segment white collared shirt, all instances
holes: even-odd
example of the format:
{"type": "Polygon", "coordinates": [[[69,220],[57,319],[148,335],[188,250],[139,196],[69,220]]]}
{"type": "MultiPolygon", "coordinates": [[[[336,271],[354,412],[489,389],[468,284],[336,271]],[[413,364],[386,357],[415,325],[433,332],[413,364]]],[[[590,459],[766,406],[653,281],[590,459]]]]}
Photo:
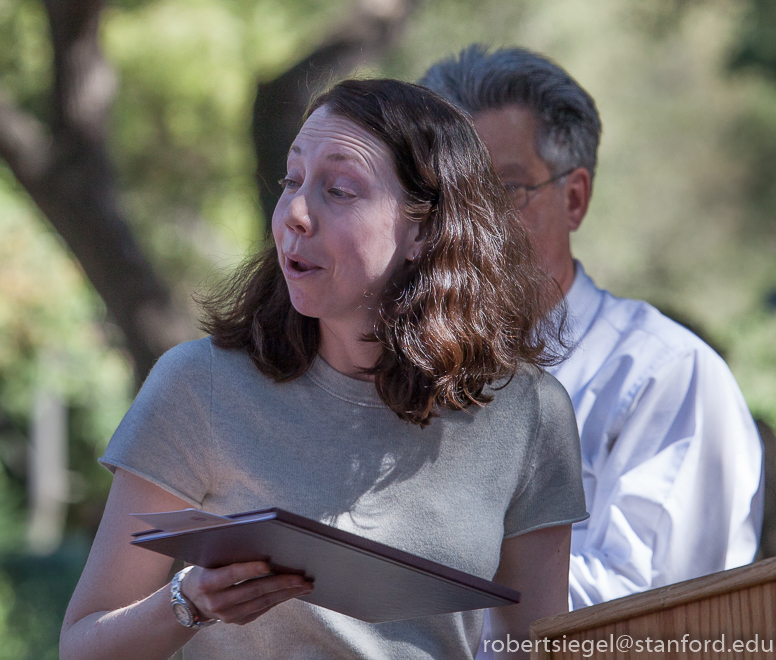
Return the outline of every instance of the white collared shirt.
{"type": "Polygon", "coordinates": [[[724,361],[705,342],[645,302],[618,298],[598,288],[577,261],[575,281],[566,297],[573,350],[568,360],[549,370],[566,387],[575,408],[582,447],[583,478],[589,519],[573,526],[570,574],[570,605],[573,609],[750,563],[758,547],[763,510],[762,446],[756,427],[735,379],[724,361]]]}
{"type": "MultiPolygon", "coordinates": [[[[618,298],[598,288],[577,261],[575,279],[566,297],[571,343],[574,347],[568,360],[549,370],[567,389],[576,413],[582,452],[582,474],[589,519],[573,525],[569,583],[571,610],[749,563],[757,551],[763,513],[762,446],[756,427],[735,379],[724,361],[699,338],[645,302],[618,298]]],[[[493,658],[480,644],[477,660],[493,658]]],[[[490,619],[486,617],[483,639],[491,638],[490,619]]]]}

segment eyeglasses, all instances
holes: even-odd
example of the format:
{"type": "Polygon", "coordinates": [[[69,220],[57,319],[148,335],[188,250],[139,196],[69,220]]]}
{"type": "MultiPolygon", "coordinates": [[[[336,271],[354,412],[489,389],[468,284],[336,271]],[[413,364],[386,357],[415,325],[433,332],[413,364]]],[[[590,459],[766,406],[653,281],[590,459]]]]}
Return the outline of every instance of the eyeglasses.
{"type": "Polygon", "coordinates": [[[505,187],[512,200],[514,206],[516,210],[523,210],[528,204],[530,200],[530,193],[539,189],[568,175],[577,168],[572,168],[552,177],[544,182],[531,186],[523,185],[505,184],[505,187]]]}

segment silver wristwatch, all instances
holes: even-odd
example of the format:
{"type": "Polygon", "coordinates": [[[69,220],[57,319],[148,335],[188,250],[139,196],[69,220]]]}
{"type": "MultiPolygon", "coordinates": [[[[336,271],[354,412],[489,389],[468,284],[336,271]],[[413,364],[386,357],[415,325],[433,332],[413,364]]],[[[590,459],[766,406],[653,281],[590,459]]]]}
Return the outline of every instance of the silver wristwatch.
{"type": "Polygon", "coordinates": [[[197,629],[207,627],[220,621],[217,618],[203,621],[195,606],[181,593],[181,583],[186,574],[194,567],[189,566],[176,573],[171,582],[171,607],[176,620],[182,625],[188,628],[197,629]]]}

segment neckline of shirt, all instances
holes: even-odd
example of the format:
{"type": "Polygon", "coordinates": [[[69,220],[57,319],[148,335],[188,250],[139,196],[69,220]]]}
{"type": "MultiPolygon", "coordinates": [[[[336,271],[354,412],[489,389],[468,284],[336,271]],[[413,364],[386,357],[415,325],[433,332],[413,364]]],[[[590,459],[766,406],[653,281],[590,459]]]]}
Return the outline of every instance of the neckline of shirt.
{"type": "MultiPolygon", "coordinates": [[[[331,395],[347,402],[366,407],[385,407],[384,403],[380,398],[373,383],[352,378],[337,371],[317,354],[306,375],[313,383],[331,395]]],[[[592,325],[603,298],[603,292],[598,289],[579,261],[575,260],[575,278],[565,298],[568,313],[569,335],[572,345],[578,343],[592,325]]]]}
{"type": "Polygon", "coordinates": [[[575,277],[571,287],[567,293],[565,299],[568,315],[569,338],[573,344],[577,344],[590,328],[597,314],[603,299],[603,292],[598,289],[579,261],[575,260],[575,277]]]}
{"type": "Polygon", "coordinates": [[[337,371],[318,355],[314,360],[306,375],[313,383],[334,397],[360,406],[371,407],[385,407],[385,403],[380,399],[373,382],[354,379],[337,371]]]}

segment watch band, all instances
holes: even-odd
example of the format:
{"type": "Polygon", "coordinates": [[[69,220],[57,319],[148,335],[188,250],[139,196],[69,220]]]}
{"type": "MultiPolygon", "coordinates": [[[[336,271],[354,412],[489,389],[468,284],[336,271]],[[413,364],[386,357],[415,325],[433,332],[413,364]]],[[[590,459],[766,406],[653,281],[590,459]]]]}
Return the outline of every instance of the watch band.
{"type": "Polygon", "coordinates": [[[181,590],[181,583],[186,574],[194,567],[189,566],[176,573],[171,582],[171,607],[176,620],[182,625],[188,628],[195,629],[203,628],[219,622],[219,619],[214,619],[202,620],[201,616],[192,602],[187,599],[183,594],[181,590]]]}

